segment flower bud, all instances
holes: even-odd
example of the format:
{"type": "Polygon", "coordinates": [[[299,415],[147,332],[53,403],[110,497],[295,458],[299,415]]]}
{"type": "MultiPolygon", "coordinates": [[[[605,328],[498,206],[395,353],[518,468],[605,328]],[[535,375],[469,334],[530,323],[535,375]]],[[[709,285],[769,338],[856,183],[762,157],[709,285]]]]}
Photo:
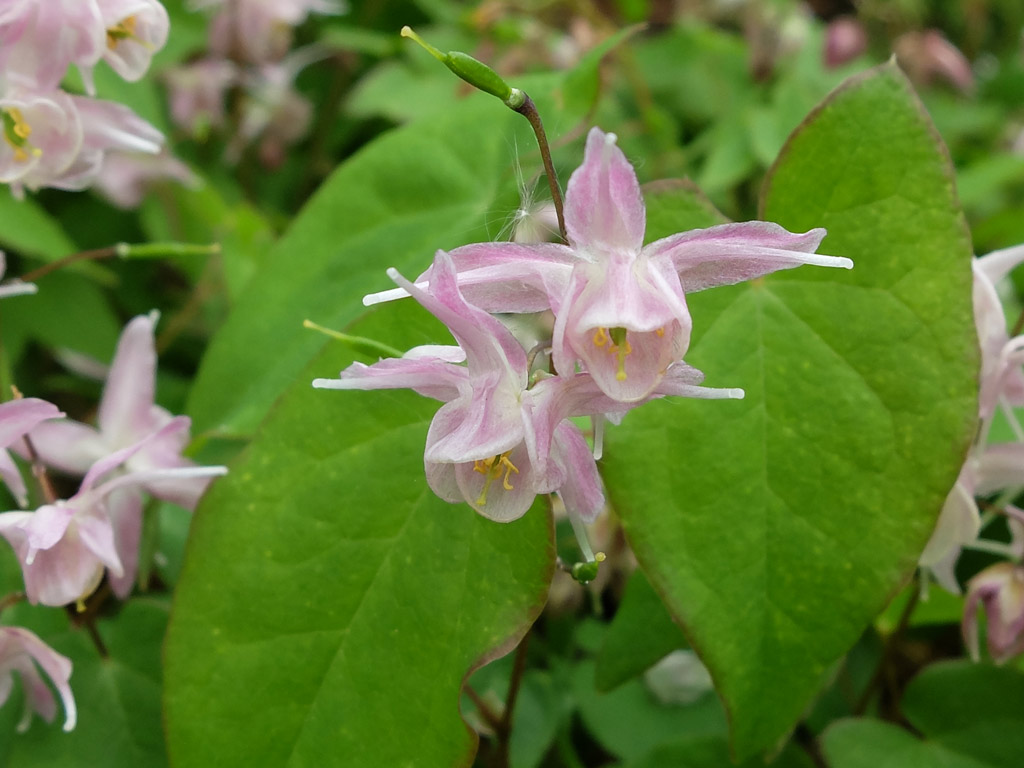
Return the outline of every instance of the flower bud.
{"type": "Polygon", "coordinates": [[[984,570],[969,582],[963,624],[963,637],[973,659],[979,658],[977,615],[979,603],[984,605],[987,618],[987,647],[994,661],[1003,663],[1024,651],[1024,566],[1003,561],[984,570]]]}

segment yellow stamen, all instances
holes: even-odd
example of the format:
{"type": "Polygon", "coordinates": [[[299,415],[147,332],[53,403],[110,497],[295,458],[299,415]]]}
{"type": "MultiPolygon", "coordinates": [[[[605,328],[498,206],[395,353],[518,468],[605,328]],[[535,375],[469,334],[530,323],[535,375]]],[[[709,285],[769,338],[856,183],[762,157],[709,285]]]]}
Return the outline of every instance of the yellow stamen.
{"type": "Polygon", "coordinates": [[[519,470],[508,458],[510,451],[496,456],[474,461],[473,471],[485,475],[484,485],[476,503],[480,506],[486,505],[487,495],[493,481],[503,474],[502,487],[506,490],[514,490],[510,477],[511,473],[519,474],[519,470]]]}
{"type": "Polygon", "coordinates": [[[656,329],[656,335],[660,338],[664,337],[665,331],[663,327],[661,328],[656,329]]]}
{"type": "Polygon", "coordinates": [[[603,327],[599,327],[595,332],[593,336],[593,343],[598,347],[603,347],[608,343],[609,339],[607,333],[607,329],[603,327]]]}
{"type": "Polygon", "coordinates": [[[628,332],[626,328],[617,327],[611,329],[610,336],[614,344],[609,348],[609,352],[616,355],[618,359],[618,370],[615,377],[619,381],[623,381],[627,379],[627,375],[625,369],[625,360],[628,355],[632,353],[632,347],[628,340],[627,335],[628,332]]]}
{"type": "Polygon", "coordinates": [[[3,138],[12,149],[15,162],[27,162],[31,156],[39,156],[43,153],[37,148],[32,146],[28,140],[32,133],[32,128],[25,120],[21,110],[15,107],[0,109],[0,120],[2,120],[3,138]]]}
{"type": "Polygon", "coordinates": [[[119,23],[108,29],[106,35],[108,49],[114,50],[120,41],[125,39],[136,38],[137,20],[134,16],[128,16],[119,23]]]}

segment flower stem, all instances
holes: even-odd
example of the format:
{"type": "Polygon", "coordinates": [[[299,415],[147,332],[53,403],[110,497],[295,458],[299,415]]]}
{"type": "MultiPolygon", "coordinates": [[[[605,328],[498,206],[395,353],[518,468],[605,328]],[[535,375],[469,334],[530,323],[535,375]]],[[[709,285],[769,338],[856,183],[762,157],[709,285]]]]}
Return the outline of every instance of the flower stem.
{"type": "Polygon", "coordinates": [[[518,645],[509,684],[504,710],[500,721],[495,728],[497,740],[497,754],[495,764],[503,767],[509,765],[510,745],[514,709],[521,686],[523,676],[526,668],[527,650],[531,633],[527,631],[518,645]]]}
{"type": "Polygon", "coordinates": [[[158,258],[217,254],[221,251],[219,244],[202,245],[172,242],[137,244],[119,243],[112,246],[78,252],[44,265],[21,276],[20,280],[25,283],[34,282],[51,273],[80,261],[96,261],[117,258],[127,259],[134,258],[158,258]]]}
{"type": "Polygon", "coordinates": [[[16,591],[4,596],[0,600],[0,614],[6,609],[15,605],[25,600],[26,596],[24,592],[20,591],[16,591]]]}
{"type": "Polygon", "coordinates": [[[564,218],[563,201],[549,146],[540,115],[532,99],[524,91],[522,104],[512,108],[528,120],[535,134],[541,154],[558,222],[560,235],[564,243],[568,241],[564,218]]]}

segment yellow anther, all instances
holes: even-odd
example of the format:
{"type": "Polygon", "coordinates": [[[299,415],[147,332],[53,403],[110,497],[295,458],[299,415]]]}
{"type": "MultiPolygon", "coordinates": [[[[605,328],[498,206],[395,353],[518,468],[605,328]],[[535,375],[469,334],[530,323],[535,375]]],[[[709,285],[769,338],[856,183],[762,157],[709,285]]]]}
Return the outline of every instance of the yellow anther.
{"type": "Polygon", "coordinates": [[[502,487],[506,490],[514,490],[510,477],[511,473],[519,474],[519,469],[508,459],[509,451],[496,456],[474,461],[473,471],[485,475],[484,485],[476,502],[480,506],[486,505],[487,495],[493,481],[503,474],[502,487]]]}
{"type": "Polygon", "coordinates": [[[603,327],[599,327],[595,332],[593,336],[593,343],[598,347],[604,347],[609,341],[609,337],[607,333],[607,329],[603,327]]]}
{"type": "Polygon", "coordinates": [[[618,370],[616,374],[616,380],[621,381],[626,380],[627,376],[625,369],[625,360],[628,355],[632,353],[632,348],[627,337],[628,332],[626,328],[617,327],[611,329],[610,334],[613,345],[609,348],[609,352],[615,354],[618,359],[618,370]]]}
{"type": "Polygon", "coordinates": [[[40,150],[32,146],[28,140],[32,133],[32,128],[25,120],[21,110],[15,107],[0,110],[0,120],[2,120],[3,136],[7,144],[12,148],[15,162],[27,162],[30,156],[38,156],[42,154],[40,150]]]}
{"type": "Polygon", "coordinates": [[[663,327],[661,328],[656,329],[656,335],[660,338],[664,337],[665,331],[663,327]]]}
{"type": "Polygon", "coordinates": [[[135,38],[137,23],[135,16],[128,16],[116,25],[108,29],[106,34],[107,40],[107,47],[111,50],[115,49],[118,43],[122,40],[129,38],[135,38]]]}

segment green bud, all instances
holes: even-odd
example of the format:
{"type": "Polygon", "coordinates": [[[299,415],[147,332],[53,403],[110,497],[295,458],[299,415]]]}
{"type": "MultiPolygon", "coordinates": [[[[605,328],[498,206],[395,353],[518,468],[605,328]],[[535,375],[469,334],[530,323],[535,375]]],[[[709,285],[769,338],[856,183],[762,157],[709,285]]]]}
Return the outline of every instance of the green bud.
{"type": "Polygon", "coordinates": [[[604,552],[600,552],[595,555],[595,560],[586,562],[579,562],[573,565],[570,571],[572,578],[582,584],[590,583],[598,574],[600,565],[606,558],[604,552]]]}
{"type": "Polygon", "coordinates": [[[409,27],[405,26],[401,31],[401,35],[414,40],[463,80],[476,88],[499,98],[510,108],[515,109],[524,103],[525,95],[517,89],[512,88],[490,67],[465,53],[456,51],[444,53],[427,43],[409,27]]]}

